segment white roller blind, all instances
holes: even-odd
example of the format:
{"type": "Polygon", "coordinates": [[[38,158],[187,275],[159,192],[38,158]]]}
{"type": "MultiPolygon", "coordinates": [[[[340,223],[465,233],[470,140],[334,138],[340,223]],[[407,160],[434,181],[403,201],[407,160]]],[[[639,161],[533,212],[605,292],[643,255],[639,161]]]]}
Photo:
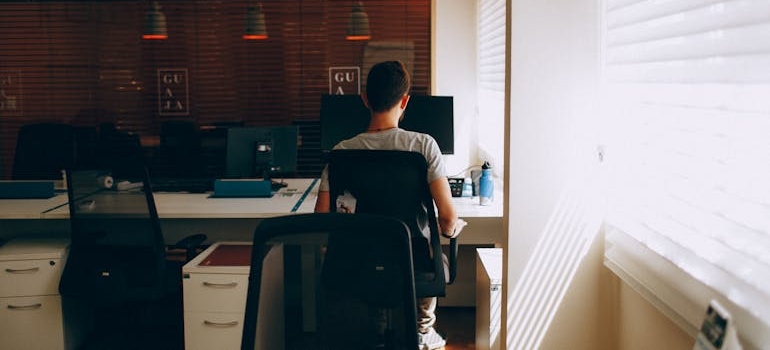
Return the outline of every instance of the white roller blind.
{"type": "MultiPolygon", "coordinates": [[[[477,70],[478,74],[477,113],[476,124],[484,127],[479,129],[478,140],[483,138],[484,142],[478,142],[481,154],[492,155],[501,154],[504,147],[504,132],[488,132],[492,130],[504,130],[506,62],[506,0],[478,0],[477,9],[477,70]]],[[[486,159],[492,162],[495,169],[504,169],[504,160],[505,159],[486,159]]]]}
{"type": "MultiPolygon", "coordinates": [[[[738,332],[750,348],[766,348],[770,342],[767,330],[770,323],[770,0],[717,1],[713,0],[605,0],[603,21],[603,100],[608,123],[608,165],[611,170],[613,199],[607,223],[618,233],[609,237],[611,243],[618,243],[628,236],[703,286],[701,295],[729,301],[737,315],[738,332]]],[[[688,295],[692,289],[690,280],[674,279],[667,286],[688,295]]],[[[607,260],[621,270],[632,271],[637,267],[625,263],[611,250],[607,260]]],[[[649,283],[656,298],[666,294],[649,283]]],[[[666,275],[665,269],[650,268],[653,274],[666,275]]],[[[694,300],[697,307],[706,308],[702,300],[694,300]]]]}
{"type": "Polygon", "coordinates": [[[479,86],[481,90],[492,91],[502,93],[504,92],[505,66],[505,47],[506,2],[503,0],[479,0],[478,11],[479,18],[478,23],[478,58],[479,86]]]}

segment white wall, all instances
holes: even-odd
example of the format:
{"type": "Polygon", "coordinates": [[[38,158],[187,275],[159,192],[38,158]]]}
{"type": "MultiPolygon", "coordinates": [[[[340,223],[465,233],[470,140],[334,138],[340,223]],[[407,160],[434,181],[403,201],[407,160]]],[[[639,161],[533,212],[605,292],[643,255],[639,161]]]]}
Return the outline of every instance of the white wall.
{"type": "MultiPolygon", "coordinates": [[[[547,223],[556,210],[560,197],[569,184],[579,189],[581,181],[592,181],[590,175],[598,166],[596,154],[597,144],[596,91],[599,73],[598,36],[598,3],[594,0],[510,0],[510,9],[510,117],[508,135],[509,148],[506,184],[508,204],[506,272],[506,308],[502,313],[509,323],[503,333],[505,337],[516,331],[510,328],[515,320],[523,315],[509,313],[511,301],[521,297],[512,294],[523,271],[530,262],[541,258],[532,255],[533,249],[546,230],[547,223]]],[[[594,335],[599,321],[595,313],[584,314],[573,310],[600,310],[599,298],[588,298],[585,293],[596,295],[599,291],[596,274],[601,272],[596,263],[598,249],[591,249],[563,300],[555,317],[558,322],[546,323],[547,337],[543,341],[551,349],[597,349],[598,340],[584,341],[583,335],[594,335]],[[587,325],[589,332],[575,333],[575,327],[587,325]]],[[[529,349],[519,344],[512,344],[509,336],[507,349],[529,349]]],[[[529,344],[537,349],[542,344],[529,344]]],[[[532,332],[544,332],[541,328],[532,332]]]]}
{"type": "MultiPolygon", "coordinates": [[[[599,76],[598,29],[598,0],[510,0],[511,71],[509,128],[505,136],[510,144],[505,170],[506,203],[505,282],[504,291],[510,294],[532,255],[533,249],[545,230],[547,222],[556,209],[562,190],[575,179],[591,179],[591,173],[602,170],[597,161],[598,136],[604,123],[595,111],[597,81],[599,76]]],[[[587,253],[582,259],[565,295],[548,325],[538,349],[632,350],[653,349],[691,350],[693,339],[682,331],[636,292],[603,266],[604,236],[598,231],[587,253]]],[[[435,1],[435,93],[459,96],[456,109],[468,112],[456,114],[457,155],[447,157],[451,172],[477,160],[474,156],[483,157],[486,130],[478,128],[474,120],[475,70],[475,1],[435,1]],[[463,127],[469,128],[471,136],[466,138],[463,127]]],[[[507,308],[502,312],[509,322],[522,315],[509,314],[507,308]]],[[[506,337],[510,331],[504,327],[501,336],[506,337]]],[[[508,349],[521,350],[508,344],[508,349]]]]}

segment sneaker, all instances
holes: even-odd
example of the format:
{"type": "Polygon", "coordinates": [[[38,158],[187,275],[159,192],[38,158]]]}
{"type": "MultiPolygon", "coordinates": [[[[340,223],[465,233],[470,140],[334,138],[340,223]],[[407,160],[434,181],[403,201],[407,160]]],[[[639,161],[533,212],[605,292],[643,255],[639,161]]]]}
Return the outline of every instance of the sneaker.
{"type": "Polygon", "coordinates": [[[424,333],[418,333],[418,340],[419,350],[432,350],[440,348],[445,346],[446,342],[444,338],[436,332],[434,328],[431,327],[428,332],[424,333]]]}

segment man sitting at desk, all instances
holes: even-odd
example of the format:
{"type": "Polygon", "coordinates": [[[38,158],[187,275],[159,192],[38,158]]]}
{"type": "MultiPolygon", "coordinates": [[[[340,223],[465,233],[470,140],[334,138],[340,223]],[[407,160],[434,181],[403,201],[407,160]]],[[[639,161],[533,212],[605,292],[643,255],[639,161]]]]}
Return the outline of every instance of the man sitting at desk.
{"type": "MultiPolygon", "coordinates": [[[[442,234],[447,237],[456,237],[466,223],[457,216],[453,203],[441,152],[435,140],[430,135],[399,129],[398,124],[402,117],[409,101],[409,91],[411,87],[410,77],[403,63],[398,61],[386,61],[374,65],[368,73],[366,90],[362,96],[364,103],[371,112],[370,124],[365,132],[337,144],[333,149],[374,149],[418,152],[425,156],[428,166],[428,181],[431,193],[437,207],[439,223],[442,234]]],[[[421,349],[436,349],[445,345],[445,340],[433,328],[435,321],[436,297],[417,299],[418,329],[421,349]]],[[[328,175],[326,167],[322,173],[315,210],[317,212],[330,212],[330,205],[328,175]]]]}

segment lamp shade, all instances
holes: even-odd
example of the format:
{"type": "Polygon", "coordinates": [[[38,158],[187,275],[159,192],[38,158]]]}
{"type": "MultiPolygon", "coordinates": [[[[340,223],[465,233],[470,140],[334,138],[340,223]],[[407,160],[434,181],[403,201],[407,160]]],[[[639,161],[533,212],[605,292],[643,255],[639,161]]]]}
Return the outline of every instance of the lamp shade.
{"type": "Polygon", "coordinates": [[[168,38],[167,32],[166,17],[160,10],[160,6],[157,2],[153,2],[150,9],[145,15],[144,28],[142,36],[142,39],[147,40],[164,40],[168,38]]]}
{"type": "Polygon", "coordinates": [[[349,18],[348,29],[346,38],[347,40],[356,41],[367,40],[371,39],[368,15],[364,12],[363,5],[359,2],[354,5],[349,18]]]}
{"type": "Polygon", "coordinates": [[[243,37],[246,40],[263,40],[268,38],[268,34],[266,28],[265,16],[262,12],[262,7],[261,4],[256,6],[249,6],[247,12],[245,22],[245,31],[243,37]]]}

